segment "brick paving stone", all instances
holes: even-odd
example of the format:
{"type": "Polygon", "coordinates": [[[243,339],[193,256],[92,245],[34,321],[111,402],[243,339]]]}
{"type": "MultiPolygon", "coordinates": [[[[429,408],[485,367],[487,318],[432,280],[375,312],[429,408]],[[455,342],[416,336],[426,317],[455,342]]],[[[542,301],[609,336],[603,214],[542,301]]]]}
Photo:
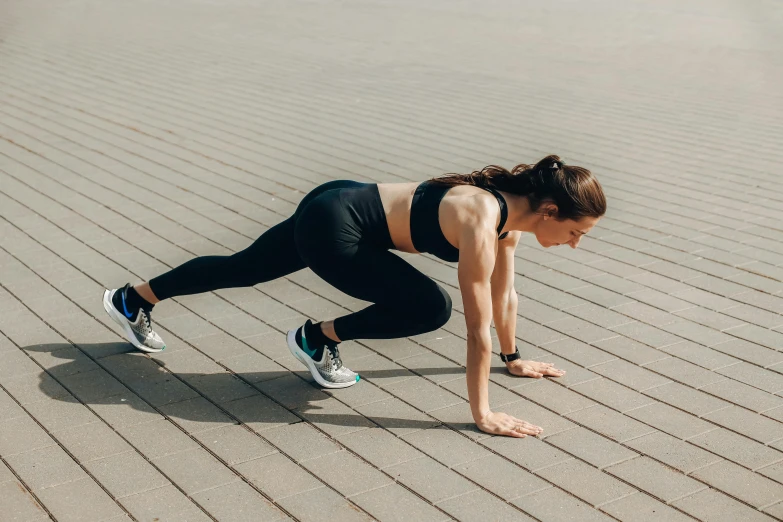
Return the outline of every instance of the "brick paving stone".
{"type": "Polygon", "coordinates": [[[118,431],[148,458],[153,459],[196,448],[197,444],[177,426],[169,420],[160,417],[147,422],[135,423],[131,425],[118,427],[118,431]],[[148,444],[147,441],[155,441],[155,444],[148,444]]]}
{"type": "Polygon", "coordinates": [[[537,474],[594,506],[615,500],[634,492],[635,490],[627,485],[589,465],[577,460],[572,460],[538,470],[537,474]]]}
{"type": "MultiPolygon", "coordinates": [[[[298,462],[320,457],[329,454],[340,451],[341,447],[335,442],[306,423],[296,423],[270,429],[263,432],[263,436],[277,448],[298,462]]],[[[275,449],[264,443],[265,451],[275,449]]]]}
{"type": "Polygon", "coordinates": [[[444,465],[452,468],[471,461],[490,456],[489,452],[469,439],[450,429],[441,426],[415,432],[401,437],[406,441],[444,465]]]}
{"type": "Polygon", "coordinates": [[[726,428],[740,433],[757,441],[767,444],[783,438],[783,425],[779,422],[738,406],[730,406],[707,415],[703,418],[726,428]]]}
{"type": "Polygon", "coordinates": [[[598,433],[616,441],[621,442],[650,433],[656,429],[637,421],[630,417],[600,405],[590,408],[569,414],[568,417],[598,433]]]}
{"type": "MultiPolygon", "coordinates": [[[[333,398],[319,402],[315,407],[305,407],[299,410],[305,419],[329,435],[334,437],[377,426],[372,421],[358,412],[344,405],[333,398]]],[[[293,421],[285,423],[288,424],[293,423],[293,421]]]]}
{"type": "MultiPolygon", "coordinates": [[[[395,435],[400,436],[420,430],[430,428],[439,424],[438,420],[429,417],[420,411],[396,398],[386,400],[357,407],[357,411],[374,422],[390,431],[395,435]]],[[[467,404],[458,405],[467,409],[467,404]]]]}
{"type": "Polygon", "coordinates": [[[41,374],[37,379],[31,379],[27,376],[22,376],[4,380],[2,384],[7,392],[11,396],[22,405],[31,404],[38,401],[53,399],[69,396],[70,394],[61,384],[52,377],[47,374],[41,374]]]}
{"type": "Polygon", "coordinates": [[[86,474],[68,455],[60,446],[49,446],[44,448],[28,451],[7,457],[6,462],[27,485],[33,491],[37,491],[85,478],[86,474]]]}
{"type": "Polygon", "coordinates": [[[583,521],[596,522],[607,522],[612,519],[578,498],[571,495],[560,489],[554,487],[515,499],[512,503],[527,513],[541,520],[556,522],[579,522],[583,521]]]}
{"type": "Polygon", "coordinates": [[[643,493],[637,493],[601,506],[602,510],[620,520],[644,519],[651,520],[664,520],[674,522],[688,522],[693,520],[692,518],[643,493]]]}
{"type": "Polygon", "coordinates": [[[760,474],[779,482],[783,483],[783,462],[778,462],[778,463],[756,470],[760,474]]]}
{"type": "Polygon", "coordinates": [[[707,385],[719,383],[727,379],[725,376],[708,370],[696,365],[678,358],[672,357],[644,365],[644,367],[675,381],[682,383],[694,388],[699,389],[707,385]]]}
{"type": "Polygon", "coordinates": [[[641,490],[649,493],[666,503],[691,495],[707,487],[703,484],[649,458],[643,456],[606,468],[606,472],[611,474],[635,486],[641,490]]]}
{"type": "Polygon", "coordinates": [[[522,513],[511,505],[484,491],[478,490],[439,503],[438,507],[450,514],[457,520],[474,520],[489,519],[495,521],[521,521],[525,522],[535,520],[522,513]]]}
{"type": "MultiPolygon", "coordinates": [[[[299,422],[299,418],[284,408],[276,404],[269,399],[259,395],[254,395],[249,397],[221,404],[225,409],[245,424],[255,431],[260,431],[281,425],[299,422]]],[[[219,414],[214,417],[208,417],[207,422],[211,423],[209,429],[220,426],[210,419],[220,418],[219,423],[228,423],[219,414]]],[[[207,410],[214,412],[211,408],[207,410]]]]}
{"type": "Polygon", "coordinates": [[[698,479],[714,488],[754,506],[760,508],[768,506],[780,500],[783,490],[783,485],[773,481],[766,477],[750,471],[726,460],[723,460],[709,466],[694,471],[691,476],[698,479]]]}
{"type": "Polygon", "coordinates": [[[278,379],[264,381],[255,386],[269,397],[289,409],[295,409],[306,405],[310,403],[316,404],[320,401],[328,399],[328,395],[318,387],[299,378],[295,375],[289,374],[278,379]]]}
{"type": "Polygon", "coordinates": [[[733,339],[724,343],[716,344],[712,349],[751,363],[766,367],[775,365],[783,362],[783,353],[769,348],[740,339],[733,339]]]}
{"type": "Polygon", "coordinates": [[[600,469],[638,456],[638,454],[607,438],[601,436],[581,427],[571,429],[547,438],[547,442],[579,458],[600,469]]]}
{"type": "Polygon", "coordinates": [[[0,511],[5,519],[11,521],[25,521],[44,520],[49,518],[38,502],[16,481],[0,482],[0,511]]]}
{"type": "Polygon", "coordinates": [[[0,462],[0,484],[10,481],[15,481],[16,479],[15,475],[11,471],[4,463],[0,462]]]}
{"type": "Polygon", "coordinates": [[[666,353],[625,337],[618,336],[613,338],[595,342],[594,345],[618,357],[636,364],[644,364],[669,357],[666,353]]]}
{"type": "Polygon", "coordinates": [[[489,455],[451,468],[457,472],[480,485],[489,491],[503,498],[508,500],[540,490],[549,488],[551,485],[533,474],[523,469],[519,466],[497,455],[489,455]]]}
{"type": "Polygon", "coordinates": [[[97,369],[92,371],[62,377],[60,381],[73,395],[86,403],[90,403],[107,399],[122,394],[128,389],[119,381],[102,369],[97,369]]]}
{"type": "Polygon", "coordinates": [[[162,407],[161,411],[188,433],[195,433],[201,431],[217,428],[228,425],[235,424],[235,421],[219,408],[202,397],[198,397],[162,407]]]}
{"type": "Polygon", "coordinates": [[[361,520],[373,520],[367,514],[362,512],[354,505],[330,489],[322,488],[317,490],[283,498],[279,502],[282,507],[301,520],[311,520],[319,518],[325,512],[335,519],[348,521],[361,520]]]}
{"type": "Polygon", "coordinates": [[[569,390],[559,382],[554,382],[543,378],[525,382],[513,389],[515,393],[509,393],[502,389],[496,391],[491,384],[489,389],[490,396],[489,407],[493,409],[502,409],[504,405],[519,401],[520,395],[551,410],[561,414],[568,413],[593,406],[594,402],[583,396],[569,390]],[[497,391],[501,391],[500,395],[497,391]]]}
{"type": "Polygon", "coordinates": [[[452,519],[451,518],[398,484],[390,484],[390,485],[353,496],[350,500],[379,520],[392,522],[396,521],[403,522],[414,520],[426,522],[440,522],[452,519]]]}
{"type": "Polygon", "coordinates": [[[153,459],[152,462],[172,481],[190,495],[234,481],[238,477],[225,466],[200,447],[153,459]]]}
{"type": "Polygon", "coordinates": [[[125,516],[122,510],[91,478],[87,477],[77,481],[63,484],[43,490],[37,494],[40,500],[54,516],[58,520],[106,520],[118,516],[125,516]]]}
{"type": "Polygon", "coordinates": [[[761,412],[783,406],[783,397],[776,396],[740,382],[732,380],[728,380],[715,384],[706,386],[701,390],[754,411],[761,412]]]}
{"type": "Polygon", "coordinates": [[[25,411],[6,393],[0,389],[0,419],[7,420],[13,419],[13,418],[27,415],[25,411]]]}
{"type": "Polygon", "coordinates": [[[52,350],[36,350],[28,348],[26,351],[29,356],[45,369],[51,376],[64,376],[98,369],[94,362],[85,355],[84,352],[73,346],[66,346],[52,350]]]}
{"type": "MultiPolygon", "coordinates": [[[[445,389],[422,378],[419,377],[384,387],[386,391],[399,398],[421,411],[426,412],[459,404],[465,404],[464,398],[448,391],[448,385],[444,385],[445,389]]],[[[456,383],[461,384],[465,381],[461,379],[453,381],[447,384],[456,383]]]]}
{"type": "Polygon", "coordinates": [[[444,357],[432,352],[425,352],[425,353],[400,360],[399,364],[413,372],[424,376],[431,381],[440,384],[447,381],[464,380],[464,375],[465,369],[444,357]]]}
{"type": "MultiPolygon", "coordinates": [[[[409,435],[413,440],[410,445],[384,429],[376,427],[348,433],[336,437],[339,442],[377,467],[381,469],[424,456],[424,453],[415,448],[417,441],[429,441],[428,433],[432,430],[424,430],[415,432],[409,435]]],[[[437,459],[437,455],[432,456],[437,459]]]]}
{"type": "Polygon", "coordinates": [[[304,461],[302,465],[309,470],[327,484],[332,487],[344,496],[348,497],[385,486],[392,482],[390,478],[370,465],[344,450],[304,461]]]}
{"type": "Polygon", "coordinates": [[[389,385],[415,377],[414,374],[401,366],[376,354],[372,354],[351,362],[350,368],[357,373],[364,379],[368,380],[375,385],[384,388],[389,385]]]}
{"type": "Polygon", "coordinates": [[[611,331],[652,347],[660,349],[664,347],[681,341],[683,339],[665,331],[647,324],[639,322],[628,323],[611,328],[611,331]]]}
{"type": "MultiPolygon", "coordinates": [[[[668,378],[646,369],[657,363],[653,363],[645,367],[640,367],[636,365],[620,359],[614,359],[616,360],[591,367],[591,370],[605,377],[609,378],[634,390],[640,391],[671,382],[668,378]]],[[[664,359],[662,362],[669,359],[664,359]]]]}
{"type": "Polygon", "coordinates": [[[603,378],[585,383],[573,386],[572,389],[589,397],[597,402],[622,412],[630,410],[652,403],[651,399],[629,388],[603,378]]]}
{"type": "Polygon", "coordinates": [[[288,370],[278,364],[260,353],[253,351],[224,358],[218,360],[245,381],[252,383],[256,383],[278,378],[288,374],[288,370]]]}
{"type": "Polygon", "coordinates": [[[193,499],[197,502],[214,517],[219,520],[244,521],[273,521],[290,519],[285,514],[251,487],[243,482],[238,481],[192,495],[193,499]]]}
{"type": "Polygon", "coordinates": [[[656,432],[628,441],[626,445],[675,469],[687,474],[695,470],[720,461],[720,457],[696,446],[680,440],[662,432],[656,432]]]}
{"type": "Polygon", "coordinates": [[[375,402],[390,399],[392,395],[378,387],[364,380],[364,385],[361,386],[355,385],[348,388],[333,390],[325,390],[327,394],[333,397],[338,398],[340,402],[352,408],[354,408],[375,402]]]}
{"type": "Polygon", "coordinates": [[[730,497],[712,489],[707,489],[673,503],[673,505],[700,520],[707,520],[719,522],[731,522],[739,520],[757,522],[772,522],[771,518],[748,506],[730,497]]]}
{"type": "Polygon", "coordinates": [[[98,481],[106,489],[117,499],[158,488],[171,484],[166,478],[142,457],[134,451],[129,451],[101,459],[97,459],[85,464],[85,467],[98,481]],[[122,469],[122,473],[117,473],[118,469],[122,469]]]}
{"type": "Polygon", "coordinates": [[[732,461],[751,469],[757,469],[783,460],[783,452],[772,449],[760,443],[751,440],[746,437],[722,428],[718,428],[689,439],[690,442],[709,451],[719,454],[732,461]]]}
{"type": "Polygon", "coordinates": [[[122,498],[120,502],[137,520],[151,522],[156,519],[163,520],[190,520],[205,521],[210,519],[200,508],[172,485],[122,498]]]}
{"type": "Polygon", "coordinates": [[[323,482],[318,480],[305,470],[280,453],[276,453],[271,455],[234,466],[234,468],[264,493],[275,501],[282,498],[325,487],[323,482]],[[280,477],[286,477],[281,482],[280,477]]]}
{"type": "Polygon", "coordinates": [[[783,375],[749,364],[743,362],[729,367],[716,370],[717,372],[754,387],[770,393],[778,393],[783,391],[783,375]]]}
{"type": "Polygon", "coordinates": [[[777,520],[783,519],[783,502],[781,502],[769,507],[764,510],[764,512],[772,516],[777,520]]]}
{"type": "Polygon", "coordinates": [[[72,397],[65,397],[58,399],[54,399],[47,401],[40,401],[26,406],[29,413],[50,432],[81,426],[95,422],[99,419],[89,409],[72,397]]]}
{"type": "Polygon", "coordinates": [[[729,367],[738,363],[738,359],[720,352],[717,347],[710,348],[690,341],[684,341],[680,343],[662,348],[661,351],[671,355],[713,371],[725,367],[729,367]]]}
{"type": "Polygon", "coordinates": [[[430,457],[423,457],[385,468],[385,472],[389,474],[394,480],[403,484],[434,504],[479,489],[478,487],[455,472],[445,467],[430,457]]]}
{"type": "MultiPolygon", "coordinates": [[[[684,410],[696,416],[703,416],[730,405],[729,403],[700,391],[679,383],[674,382],[646,390],[644,393],[649,396],[670,405],[684,410]]],[[[721,381],[721,383],[713,386],[718,389],[725,385],[733,384],[729,381],[721,381]]]]}
{"type": "Polygon", "coordinates": [[[647,406],[626,412],[628,416],[643,422],[654,428],[684,440],[697,435],[716,429],[715,426],[691,414],[684,412],[666,404],[660,403],[655,403],[647,406]]]}
{"type": "Polygon", "coordinates": [[[103,422],[97,421],[92,423],[57,431],[54,435],[61,444],[80,462],[84,464],[93,460],[109,457],[130,450],[131,446],[103,422]]]}
{"type": "Polygon", "coordinates": [[[534,472],[539,469],[572,460],[572,456],[553,446],[535,437],[527,437],[523,439],[516,439],[496,436],[479,441],[482,445],[528,470],[534,472]]]}
{"type": "Polygon", "coordinates": [[[55,441],[30,417],[25,414],[24,416],[19,416],[9,419],[0,419],[0,454],[6,459],[16,454],[32,450],[37,450],[54,445],[55,441]]]}

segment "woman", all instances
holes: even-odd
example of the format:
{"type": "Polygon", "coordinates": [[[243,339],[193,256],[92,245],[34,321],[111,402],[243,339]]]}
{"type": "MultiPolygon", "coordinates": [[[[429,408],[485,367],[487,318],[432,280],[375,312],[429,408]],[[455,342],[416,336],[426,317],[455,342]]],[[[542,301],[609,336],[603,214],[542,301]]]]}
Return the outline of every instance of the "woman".
{"type": "Polygon", "coordinates": [[[341,363],[338,346],[341,341],[357,339],[387,339],[412,336],[438,329],[449,320],[452,304],[449,296],[439,285],[389,250],[432,254],[445,261],[458,262],[458,275],[467,326],[467,377],[470,407],[478,428],[488,433],[521,437],[542,432],[540,428],[505,414],[489,411],[488,394],[491,348],[490,324],[494,318],[503,358],[511,374],[530,377],[559,376],[565,373],[549,364],[521,360],[515,342],[517,295],[514,286],[514,253],[522,232],[532,232],[543,247],[567,244],[574,248],[606,212],[606,201],[599,182],[586,168],[565,166],[558,156],[550,155],[533,165],[517,165],[511,172],[493,165],[467,175],[450,175],[419,183],[370,184],[351,181],[332,181],[319,186],[304,197],[293,216],[263,233],[249,248],[230,256],[206,256],[193,259],[147,283],[104,292],[104,307],[138,349],[156,353],[166,346],[151,327],[150,311],[162,299],[225,288],[251,286],[284,276],[307,267],[344,293],[373,304],[360,311],[329,321],[315,324],[308,320],[303,326],[288,333],[287,341],[292,354],[308,368],[317,382],[327,388],[342,388],[355,384],[360,378],[341,363]]]}

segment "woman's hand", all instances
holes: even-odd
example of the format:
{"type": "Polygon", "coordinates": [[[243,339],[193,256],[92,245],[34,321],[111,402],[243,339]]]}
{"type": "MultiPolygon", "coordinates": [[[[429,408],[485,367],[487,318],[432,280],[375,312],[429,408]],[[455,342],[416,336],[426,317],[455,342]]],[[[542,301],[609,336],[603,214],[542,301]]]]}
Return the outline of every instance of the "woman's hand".
{"type": "Polygon", "coordinates": [[[529,435],[538,435],[542,433],[543,429],[504,413],[489,412],[483,418],[476,422],[478,428],[482,431],[491,434],[508,436],[518,438],[523,438],[529,435]]]}
{"type": "Polygon", "coordinates": [[[513,375],[525,377],[540,378],[544,376],[560,377],[565,375],[566,371],[555,368],[553,364],[531,361],[525,361],[517,359],[506,363],[506,366],[509,372],[513,375]]]}

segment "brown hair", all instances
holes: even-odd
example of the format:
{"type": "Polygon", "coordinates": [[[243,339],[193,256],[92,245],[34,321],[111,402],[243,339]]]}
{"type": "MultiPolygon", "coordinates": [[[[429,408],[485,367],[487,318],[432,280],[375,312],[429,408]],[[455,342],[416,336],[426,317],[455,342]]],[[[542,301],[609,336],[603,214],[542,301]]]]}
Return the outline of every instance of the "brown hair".
{"type": "Polygon", "coordinates": [[[431,182],[448,186],[467,185],[490,188],[527,197],[533,212],[537,211],[543,202],[552,201],[558,208],[557,218],[562,220],[569,219],[578,220],[583,217],[601,217],[606,213],[607,205],[602,188],[595,176],[586,168],[575,166],[566,166],[557,155],[549,155],[534,165],[519,164],[510,171],[497,165],[490,165],[479,171],[474,171],[469,174],[450,174],[432,179],[431,182]]]}

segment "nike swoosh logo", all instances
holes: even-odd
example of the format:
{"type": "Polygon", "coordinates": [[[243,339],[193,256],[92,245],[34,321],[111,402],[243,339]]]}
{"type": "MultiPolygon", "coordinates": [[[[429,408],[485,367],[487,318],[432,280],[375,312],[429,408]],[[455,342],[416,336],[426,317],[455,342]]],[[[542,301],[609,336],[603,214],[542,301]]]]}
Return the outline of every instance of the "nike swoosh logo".
{"type": "Polygon", "coordinates": [[[123,291],[121,295],[122,299],[123,309],[125,315],[128,319],[132,318],[133,314],[128,312],[126,305],[125,298],[125,291],[123,291]]]}

